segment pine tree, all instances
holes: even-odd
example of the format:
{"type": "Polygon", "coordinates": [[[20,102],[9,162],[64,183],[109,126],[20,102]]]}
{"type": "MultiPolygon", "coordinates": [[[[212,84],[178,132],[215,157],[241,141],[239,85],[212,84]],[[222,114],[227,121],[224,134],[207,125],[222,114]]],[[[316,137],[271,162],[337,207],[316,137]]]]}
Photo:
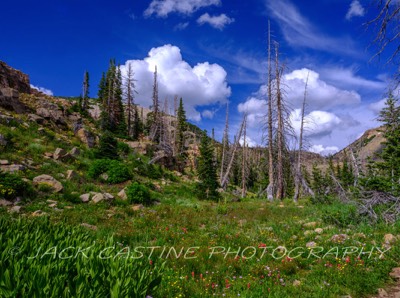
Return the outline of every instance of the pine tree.
{"type": "Polygon", "coordinates": [[[400,176],[400,107],[398,104],[398,99],[394,97],[392,92],[390,91],[384,107],[380,113],[378,120],[384,124],[383,136],[387,140],[383,143],[384,147],[380,156],[383,161],[376,163],[377,167],[382,171],[392,191],[399,190],[400,176]]]}
{"type": "Polygon", "coordinates": [[[200,198],[204,198],[214,200],[219,200],[220,196],[217,190],[219,186],[218,180],[217,179],[216,166],[214,162],[214,156],[213,158],[214,149],[211,144],[210,138],[207,136],[207,132],[205,130],[201,138],[200,149],[200,156],[198,162],[198,176],[200,181],[197,185],[198,194],[200,198]]]}
{"type": "Polygon", "coordinates": [[[109,68],[105,76],[102,77],[99,87],[99,95],[102,107],[101,108],[102,111],[101,116],[101,126],[103,130],[108,130],[121,136],[126,136],[126,125],[124,111],[122,101],[122,77],[120,67],[115,65],[115,61],[111,59],[109,68]]]}
{"type": "Polygon", "coordinates": [[[179,106],[177,112],[177,125],[176,138],[175,145],[176,143],[176,148],[177,156],[181,155],[184,150],[184,143],[185,141],[184,136],[184,132],[187,130],[186,115],[183,105],[183,101],[180,97],[179,106]]]}
{"type": "Polygon", "coordinates": [[[142,134],[143,132],[143,123],[140,118],[139,115],[138,109],[136,105],[134,105],[133,126],[132,124],[132,136],[133,140],[138,140],[141,133],[142,134]]]}

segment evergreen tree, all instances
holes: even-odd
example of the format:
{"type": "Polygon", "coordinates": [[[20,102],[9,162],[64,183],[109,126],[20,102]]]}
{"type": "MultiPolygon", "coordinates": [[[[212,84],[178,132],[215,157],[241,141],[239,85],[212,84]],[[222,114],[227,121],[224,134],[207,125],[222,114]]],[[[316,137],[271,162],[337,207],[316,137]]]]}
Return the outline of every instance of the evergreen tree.
{"type": "Polygon", "coordinates": [[[142,134],[143,132],[143,124],[139,116],[139,114],[138,109],[136,105],[134,105],[133,123],[132,128],[132,136],[133,140],[138,140],[141,133],[142,134]]]}
{"type": "Polygon", "coordinates": [[[108,131],[105,131],[101,136],[99,140],[99,146],[95,153],[96,158],[103,159],[117,159],[119,158],[117,145],[118,147],[118,141],[114,137],[112,133],[108,131]]]}
{"type": "Polygon", "coordinates": [[[347,157],[346,154],[343,163],[343,165],[340,172],[341,174],[342,175],[338,178],[340,179],[342,183],[344,188],[347,188],[353,185],[354,183],[354,178],[353,171],[351,165],[349,165],[347,159],[347,157]]]}
{"type": "Polygon", "coordinates": [[[200,198],[204,198],[214,200],[219,200],[220,196],[217,190],[219,186],[217,178],[216,167],[213,156],[214,152],[214,148],[212,147],[210,139],[207,135],[205,130],[201,138],[200,149],[200,156],[198,162],[198,174],[200,182],[197,184],[197,188],[198,192],[200,198]]]}
{"type": "Polygon", "coordinates": [[[400,175],[400,107],[398,104],[398,99],[393,96],[392,92],[390,91],[384,107],[380,113],[378,120],[384,124],[383,136],[387,140],[383,143],[384,147],[380,156],[383,160],[375,164],[384,176],[384,180],[389,184],[392,191],[399,191],[400,175]]]}
{"type": "Polygon", "coordinates": [[[122,77],[120,67],[115,65],[115,61],[111,59],[109,68],[105,76],[103,76],[100,82],[99,89],[99,99],[101,103],[101,107],[102,111],[101,116],[101,125],[102,129],[115,133],[121,136],[126,136],[126,124],[123,106],[122,101],[122,77]]]}
{"type": "Polygon", "coordinates": [[[177,112],[177,124],[176,139],[175,144],[176,142],[176,151],[178,156],[181,155],[184,150],[184,141],[185,143],[184,136],[184,132],[187,130],[186,115],[183,105],[183,101],[181,97],[180,99],[179,106],[177,112]]]}

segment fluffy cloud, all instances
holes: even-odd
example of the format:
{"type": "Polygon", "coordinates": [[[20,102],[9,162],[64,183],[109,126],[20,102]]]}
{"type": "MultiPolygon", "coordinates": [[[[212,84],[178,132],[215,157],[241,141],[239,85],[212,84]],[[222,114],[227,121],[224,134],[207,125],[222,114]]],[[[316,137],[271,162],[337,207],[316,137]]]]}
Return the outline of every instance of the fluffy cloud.
{"type": "Polygon", "coordinates": [[[50,90],[43,87],[35,86],[31,84],[30,87],[39,91],[47,95],[52,96],[53,96],[53,92],[50,90]]]}
{"type": "Polygon", "coordinates": [[[222,14],[218,16],[211,16],[207,13],[204,14],[198,18],[197,23],[200,25],[208,24],[213,27],[217,29],[222,30],[226,27],[225,26],[234,22],[234,18],[229,18],[226,14],[222,14]]]}
{"type": "Polygon", "coordinates": [[[325,146],[318,144],[320,145],[313,145],[313,146],[309,148],[309,151],[323,155],[325,155],[325,156],[333,154],[339,151],[339,148],[335,146],[331,146],[323,147],[325,146]]]}
{"type": "Polygon", "coordinates": [[[349,20],[353,18],[353,17],[360,16],[364,16],[365,12],[364,8],[362,6],[358,0],[353,0],[348,11],[346,15],[346,19],[349,20]]]}
{"type": "Polygon", "coordinates": [[[247,113],[247,119],[248,125],[251,129],[252,128],[259,126],[259,123],[262,122],[263,117],[266,115],[267,108],[267,104],[265,100],[256,98],[254,97],[250,97],[244,103],[240,103],[238,106],[238,111],[241,113],[247,113]]]}
{"type": "Polygon", "coordinates": [[[303,68],[292,72],[283,76],[283,85],[287,86],[286,91],[288,101],[296,108],[301,106],[304,96],[305,85],[308,77],[307,92],[307,104],[310,110],[322,110],[320,109],[328,110],[334,108],[332,107],[358,105],[361,101],[361,96],[356,91],[340,89],[321,80],[319,73],[305,68],[303,68]]]}
{"type": "MultiPolygon", "coordinates": [[[[251,147],[255,147],[259,145],[248,136],[246,136],[246,146],[251,147]]],[[[240,145],[243,146],[244,142],[244,138],[243,135],[239,141],[240,145]]]]}
{"type": "Polygon", "coordinates": [[[381,99],[383,100],[380,100],[376,102],[372,103],[369,105],[369,109],[373,112],[374,112],[374,114],[378,115],[382,109],[383,109],[385,105],[386,99],[381,99]]]}
{"type": "Polygon", "coordinates": [[[126,74],[126,67],[130,63],[135,74],[138,95],[136,97],[135,101],[141,105],[149,107],[152,103],[153,75],[156,66],[157,66],[158,76],[159,98],[161,102],[168,99],[171,104],[175,95],[183,98],[183,101],[188,118],[197,121],[201,120],[201,115],[195,107],[208,106],[226,102],[227,98],[231,95],[231,90],[226,81],[227,73],[221,66],[207,62],[197,64],[193,67],[183,60],[179,47],[169,45],[165,45],[157,48],[152,48],[145,59],[141,60],[130,60],[121,66],[122,75],[126,74]]]}
{"type": "Polygon", "coordinates": [[[215,5],[220,5],[222,0],[153,0],[150,4],[148,8],[145,10],[144,15],[148,17],[154,14],[158,17],[167,17],[171,13],[177,12],[186,15],[190,15],[194,12],[204,7],[215,5]]]}
{"type": "MultiPolygon", "coordinates": [[[[327,112],[323,111],[313,111],[305,116],[304,131],[304,136],[314,138],[329,135],[333,132],[332,131],[340,125],[342,121],[339,117],[332,113],[327,112]]],[[[301,123],[301,109],[296,109],[291,112],[290,119],[293,127],[299,136],[300,133],[301,123]]]]}
{"type": "MultiPolygon", "coordinates": [[[[307,105],[304,134],[311,146],[311,150],[326,155],[334,152],[355,139],[357,135],[367,129],[375,126],[373,114],[366,105],[361,103],[361,97],[356,91],[340,88],[336,85],[331,85],[321,78],[320,73],[304,68],[303,67],[283,76],[282,83],[287,104],[292,110],[290,114],[290,120],[295,131],[298,135],[300,130],[301,120],[301,108],[304,95],[304,89],[308,76],[307,99],[307,105]]],[[[237,108],[240,113],[248,112],[248,120],[249,136],[258,143],[261,143],[263,129],[265,126],[265,116],[267,112],[266,95],[266,87],[264,84],[260,89],[245,101],[239,104],[237,108]]],[[[363,78],[358,78],[359,85],[364,85],[363,78]]]]}

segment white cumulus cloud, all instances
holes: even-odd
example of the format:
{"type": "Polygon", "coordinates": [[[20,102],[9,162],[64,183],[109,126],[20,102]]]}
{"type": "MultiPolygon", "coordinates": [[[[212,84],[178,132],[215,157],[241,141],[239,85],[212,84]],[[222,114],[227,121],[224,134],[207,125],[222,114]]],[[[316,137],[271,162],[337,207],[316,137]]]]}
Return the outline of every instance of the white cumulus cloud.
{"type": "MultiPolygon", "coordinates": [[[[304,135],[307,137],[319,137],[332,134],[330,133],[341,124],[342,120],[337,116],[335,114],[323,111],[313,111],[305,116],[304,131],[304,135]]],[[[291,112],[290,119],[293,127],[299,136],[300,132],[301,124],[301,109],[296,109],[291,112]]]]}
{"type": "Polygon", "coordinates": [[[171,13],[177,12],[186,15],[190,15],[201,8],[215,5],[217,6],[221,4],[221,0],[153,0],[150,4],[148,8],[144,11],[144,15],[148,17],[154,14],[158,17],[167,17],[171,13]]]}
{"type": "Polygon", "coordinates": [[[49,89],[43,87],[37,86],[31,84],[30,87],[33,89],[35,89],[47,95],[52,96],[53,96],[53,92],[49,89]]]}
{"type": "Polygon", "coordinates": [[[208,24],[213,27],[217,29],[222,30],[226,27],[225,26],[234,22],[234,19],[229,17],[225,14],[222,14],[218,16],[211,16],[207,13],[204,14],[198,18],[197,23],[200,25],[208,24]]]}
{"type": "Polygon", "coordinates": [[[353,0],[348,11],[346,15],[346,19],[349,20],[357,16],[364,16],[365,12],[365,11],[361,4],[358,0],[353,0]]]}
{"type": "Polygon", "coordinates": [[[318,73],[310,69],[304,68],[292,72],[283,76],[283,85],[286,85],[286,92],[288,101],[295,107],[300,107],[304,97],[305,84],[308,76],[307,93],[307,104],[310,110],[318,110],[322,109],[327,110],[334,107],[341,106],[358,105],[361,101],[361,96],[356,91],[340,89],[323,81],[318,73]]]}
{"type": "Polygon", "coordinates": [[[313,145],[309,150],[309,151],[323,155],[325,155],[325,156],[333,154],[339,151],[339,148],[335,146],[328,146],[326,147],[322,145],[318,144],[319,145],[313,145]]]}
{"type": "Polygon", "coordinates": [[[122,75],[126,74],[126,67],[130,63],[135,74],[137,94],[135,100],[138,104],[149,107],[152,103],[153,79],[153,73],[157,65],[159,96],[160,103],[167,99],[171,106],[175,95],[182,97],[185,109],[190,120],[201,121],[201,115],[196,109],[196,107],[209,106],[226,102],[227,98],[231,95],[231,90],[226,81],[227,75],[226,71],[220,65],[207,62],[199,63],[193,67],[183,60],[180,49],[172,45],[165,45],[160,47],[151,49],[147,57],[142,60],[130,60],[121,66],[122,75]]]}

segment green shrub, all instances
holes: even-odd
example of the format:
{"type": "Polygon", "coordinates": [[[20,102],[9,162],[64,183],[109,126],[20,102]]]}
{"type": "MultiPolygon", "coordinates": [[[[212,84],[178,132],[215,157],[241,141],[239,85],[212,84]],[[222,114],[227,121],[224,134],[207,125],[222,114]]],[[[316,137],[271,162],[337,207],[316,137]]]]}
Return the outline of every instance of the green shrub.
{"type": "Polygon", "coordinates": [[[123,142],[118,142],[117,147],[117,149],[120,154],[127,155],[129,154],[131,150],[128,144],[127,144],[123,142]]]}
{"type": "Polygon", "coordinates": [[[106,159],[101,159],[95,161],[91,164],[87,173],[89,178],[97,179],[101,174],[106,173],[109,168],[111,161],[112,160],[106,159]]]}
{"type": "Polygon", "coordinates": [[[97,160],[90,165],[88,172],[88,177],[95,179],[99,178],[102,174],[106,173],[108,177],[106,182],[113,184],[121,183],[131,179],[132,175],[129,169],[126,165],[121,162],[114,160],[104,159],[100,159],[102,160],[97,160]]]}
{"type": "Polygon", "coordinates": [[[126,188],[126,194],[130,203],[145,204],[147,204],[151,202],[151,196],[150,192],[147,187],[136,182],[135,182],[126,188]]]}
{"type": "Polygon", "coordinates": [[[0,197],[7,199],[12,199],[18,196],[26,197],[30,196],[34,196],[34,191],[30,184],[22,180],[22,178],[17,175],[6,172],[0,172],[0,197]]]}
{"type": "Polygon", "coordinates": [[[107,172],[108,176],[107,182],[113,184],[121,183],[131,179],[132,175],[128,167],[124,164],[120,162],[116,161],[112,161],[107,172]]]}

